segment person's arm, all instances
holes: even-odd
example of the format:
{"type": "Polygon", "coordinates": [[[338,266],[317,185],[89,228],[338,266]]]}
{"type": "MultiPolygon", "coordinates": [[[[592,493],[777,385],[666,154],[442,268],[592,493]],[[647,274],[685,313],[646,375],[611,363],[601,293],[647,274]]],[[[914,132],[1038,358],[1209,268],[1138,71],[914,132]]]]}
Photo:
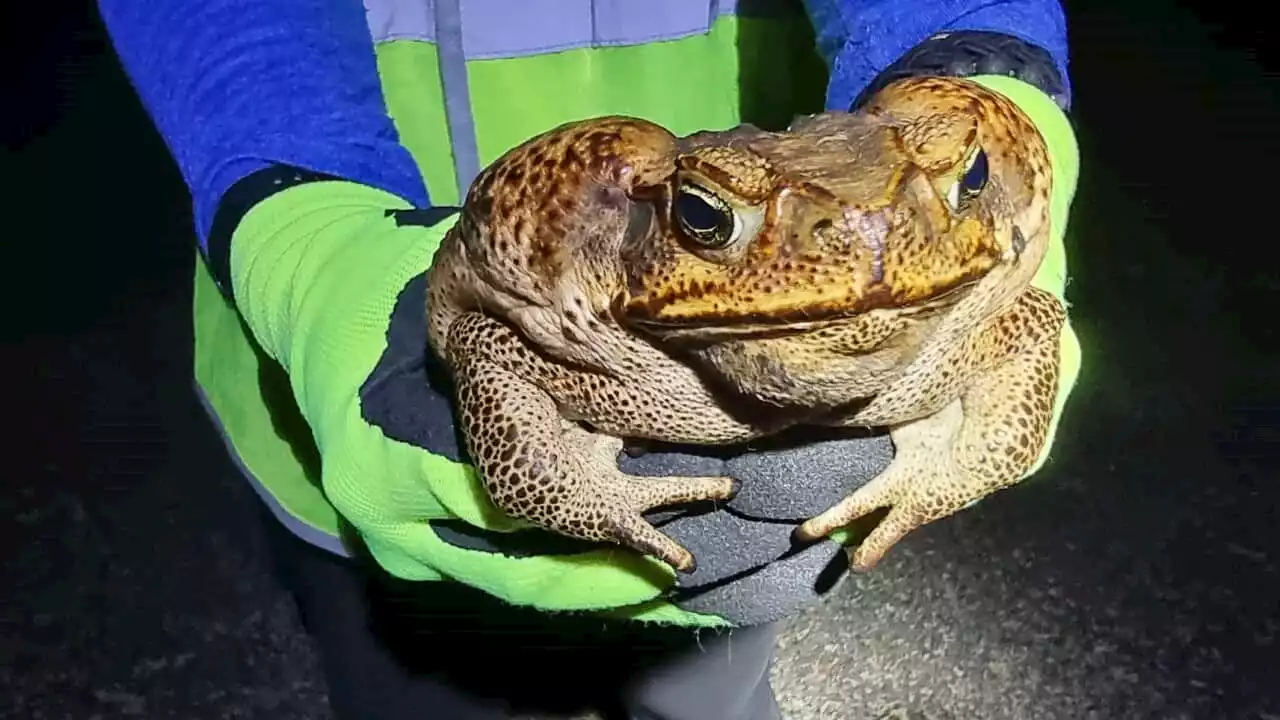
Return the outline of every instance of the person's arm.
{"type": "Polygon", "coordinates": [[[196,230],[201,249],[207,251],[213,220],[226,191],[244,178],[273,166],[284,166],[349,180],[392,193],[419,208],[430,204],[417,164],[401,144],[385,106],[362,4],[354,0],[102,0],[99,8],[115,48],[142,101],[169,148],[193,196],[196,230]]]}
{"type": "Polygon", "coordinates": [[[849,110],[869,91],[901,74],[920,74],[923,67],[942,75],[971,74],[1014,75],[1048,93],[1064,108],[1068,106],[1070,94],[1066,23],[1060,0],[804,0],[816,33],[818,49],[830,69],[826,106],[831,110],[849,110]]]}

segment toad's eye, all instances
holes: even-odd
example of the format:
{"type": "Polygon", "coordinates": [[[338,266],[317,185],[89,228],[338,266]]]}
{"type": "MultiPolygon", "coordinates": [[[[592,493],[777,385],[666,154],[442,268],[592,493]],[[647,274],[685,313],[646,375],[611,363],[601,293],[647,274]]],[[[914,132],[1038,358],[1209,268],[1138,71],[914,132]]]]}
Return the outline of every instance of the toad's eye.
{"type": "Polygon", "coordinates": [[[674,202],[674,213],[681,229],[691,240],[708,249],[722,249],[733,243],[741,233],[742,224],[731,207],[711,192],[695,185],[685,184],[680,187],[674,202]]]}
{"type": "Polygon", "coordinates": [[[962,176],[954,185],[948,195],[948,200],[953,210],[958,210],[981,191],[987,183],[989,175],[989,170],[987,154],[979,147],[970,158],[967,168],[962,176]]]}
{"type": "Polygon", "coordinates": [[[984,188],[988,179],[988,163],[986,154],[980,147],[975,154],[970,166],[960,181],[962,194],[974,195],[984,188]]]}

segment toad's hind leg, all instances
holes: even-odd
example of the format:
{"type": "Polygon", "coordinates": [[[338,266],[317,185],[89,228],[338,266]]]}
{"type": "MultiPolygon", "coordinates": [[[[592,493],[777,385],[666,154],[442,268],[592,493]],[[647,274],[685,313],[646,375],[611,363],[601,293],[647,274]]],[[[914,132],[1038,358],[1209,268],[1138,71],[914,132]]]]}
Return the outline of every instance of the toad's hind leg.
{"type": "Polygon", "coordinates": [[[682,572],[692,572],[696,566],[692,553],[653,527],[642,513],[660,507],[706,500],[730,500],[736,491],[735,483],[728,477],[645,477],[626,474],[616,467],[623,440],[594,434],[562,419],[558,406],[549,394],[508,367],[494,352],[503,345],[492,336],[510,332],[504,324],[477,314],[468,314],[452,325],[448,340],[449,359],[453,367],[459,418],[471,455],[489,497],[502,511],[568,537],[619,544],[659,558],[682,572]]]}
{"type": "Polygon", "coordinates": [[[986,360],[976,363],[980,370],[971,378],[958,398],[932,415],[894,427],[890,433],[895,445],[895,458],[881,474],[840,503],[802,525],[796,534],[805,541],[823,537],[884,506],[892,509],[853,553],[853,566],[864,570],[873,567],[892,546],[913,530],[958,511],[988,495],[1018,482],[1035,464],[1048,440],[1059,383],[1059,342],[1065,314],[1058,300],[1040,290],[1030,290],[1005,314],[992,320],[967,350],[986,360]]]}

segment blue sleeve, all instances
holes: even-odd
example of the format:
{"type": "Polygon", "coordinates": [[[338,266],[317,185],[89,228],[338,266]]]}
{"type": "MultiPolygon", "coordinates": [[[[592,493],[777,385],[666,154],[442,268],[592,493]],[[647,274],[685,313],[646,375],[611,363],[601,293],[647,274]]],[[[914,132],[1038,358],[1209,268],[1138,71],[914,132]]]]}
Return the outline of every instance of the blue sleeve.
{"type": "Polygon", "coordinates": [[[169,148],[192,194],[197,235],[203,248],[221,195],[236,181],[271,164],[287,164],[377,187],[424,208],[430,202],[419,169],[399,140],[382,95],[373,46],[361,0],[100,0],[100,11],[117,52],[142,101],[169,148]]]}
{"type": "Polygon", "coordinates": [[[944,31],[994,31],[1015,37],[1044,49],[1054,58],[1065,82],[1069,85],[1066,22],[1059,0],[804,0],[816,33],[819,51],[827,63],[830,73],[826,104],[828,109],[845,110],[879,73],[928,37],[944,31]]]}

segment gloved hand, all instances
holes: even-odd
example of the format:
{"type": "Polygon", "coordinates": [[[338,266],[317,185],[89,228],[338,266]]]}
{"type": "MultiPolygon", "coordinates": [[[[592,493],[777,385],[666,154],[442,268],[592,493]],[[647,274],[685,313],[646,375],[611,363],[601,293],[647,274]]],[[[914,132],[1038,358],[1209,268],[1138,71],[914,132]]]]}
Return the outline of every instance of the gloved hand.
{"type": "Polygon", "coordinates": [[[242,219],[232,239],[230,269],[233,293],[243,318],[263,349],[285,368],[300,409],[310,426],[322,459],[322,485],[331,503],[355,526],[374,557],[391,573],[408,579],[461,581],[509,601],[548,610],[596,610],[630,617],[692,625],[753,624],[783,618],[815,600],[845,574],[848,562],[838,542],[826,541],[796,549],[791,535],[799,523],[834,503],[887,466],[892,450],[885,436],[730,457],[655,453],[622,460],[626,470],[642,474],[732,474],[743,481],[743,489],[729,506],[708,511],[659,513],[663,529],[698,557],[698,571],[678,578],[667,566],[628,550],[570,540],[516,522],[493,509],[467,461],[454,425],[449,386],[427,351],[424,271],[453,219],[436,210],[414,211],[392,195],[356,184],[333,181],[294,186],[259,203],[242,219]]]}

